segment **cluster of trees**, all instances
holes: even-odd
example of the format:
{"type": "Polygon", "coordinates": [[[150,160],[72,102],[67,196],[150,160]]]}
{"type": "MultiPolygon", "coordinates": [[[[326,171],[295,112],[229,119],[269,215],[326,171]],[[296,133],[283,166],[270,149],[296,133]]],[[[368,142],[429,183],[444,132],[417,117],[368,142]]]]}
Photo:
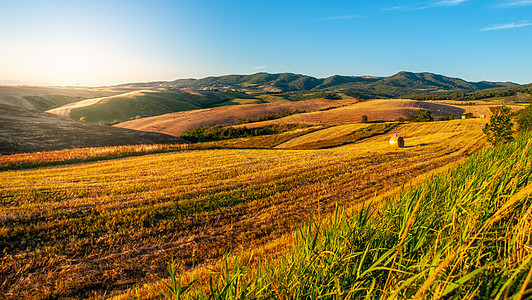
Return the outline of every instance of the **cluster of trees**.
{"type": "MultiPolygon", "coordinates": [[[[410,115],[406,117],[400,117],[395,121],[402,122],[429,122],[434,121],[434,119],[430,111],[419,109],[414,115],[410,115]]],[[[385,122],[383,121],[372,121],[370,122],[367,115],[363,115],[361,119],[362,124],[363,123],[372,123],[385,122]]],[[[455,118],[451,115],[441,117],[436,120],[439,121],[453,120],[455,118]]],[[[468,119],[474,117],[472,113],[469,113],[465,115],[468,119]]]]}
{"type": "Polygon", "coordinates": [[[236,138],[252,136],[264,135],[276,133],[275,131],[269,128],[243,128],[225,127],[218,125],[214,126],[205,126],[184,131],[181,135],[181,138],[185,139],[192,142],[202,142],[236,138]]]}
{"type": "Polygon", "coordinates": [[[274,114],[267,114],[255,119],[245,118],[239,118],[237,122],[237,124],[244,124],[248,123],[265,121],[270,120],[282,118],[288,116],[295,114],[301,113],[305,113],[307,111],[301,110],[296,110],[294,111],[288,111],[278,112],[274,114]]]}
{"type": "Polygon", "coordinates": [[[455,90],[442,92],[441,91],[408,96],[408,98],[419,100],[457,100],[461,101],[478,100],[489,98],[504,97],[514,96],[518,93],[532,93],[532,85],[528,84],[528,85],[494,88],[471,92],[466,90],[455,90]]]}
{"type": "Polygon", "coordinates": [[[410,115],[404,118],[401,117],[396,120],[402,122],[408,121],[406,122],[427,122],[434,121],[434,119],[432,116],[430,111],[419,109],[414,115],[410,115]]]}
{"type": "Polygon", "coordinates": [[[254,128],[248,128],[244,127],[240,128],[228,127],[224,127],[219,125],[211,126],[205,126],[184,131],[180,137],[191,142],[203,142],[237,138],[274,134],[284,132],[299,127],[299,125],[289,124],[285,124],[283,125],[272,125],[254,128]]]}

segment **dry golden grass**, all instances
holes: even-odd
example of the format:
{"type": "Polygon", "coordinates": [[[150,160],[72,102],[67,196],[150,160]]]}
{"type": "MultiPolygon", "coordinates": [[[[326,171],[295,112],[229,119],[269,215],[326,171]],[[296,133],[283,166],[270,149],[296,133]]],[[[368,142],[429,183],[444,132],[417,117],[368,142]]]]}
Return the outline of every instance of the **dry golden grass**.
{"type": "Polygon", "coordinates": [[[257,127],[275,124],[306,124],[310,125],[323,124],[337,124],[361,122],[363,116],[367,116],[369,121],[394,121],[400,118],[404,118],[410,115],[415,115],[417,110],[422,109],[430,111],[435,118],[451,115],[459,119],[466,111],[465,107],[460,106],[429,102],[404,99],[378,99],[376,100],[371,100],[355,103],[345,106],[326,110],[288,116],[277,120],[273,120],[249,124],[251,126],[257,127]]]}
{"type": "Polygon", "coordinates": [[[324,129],[310,133],[294,138],[275,147],[281,149],[287,149],[296,147],[302,145],[321,140],[337,138],[348,134],[356,130],[364,128],[369,126],[372,124],[366,124],[358,123],[356,124],[349,124],[336,126],[324,129]]]}
{"type": "MultiPolygon", "coordinates": [[[[207,125],[230,125],[237,124],[239,119],[256,119],[269,114],[276,114],[287,111],[305,111],[309,112],[332,107],[337,107],[350,104],[356,101],[356,99],[333,100],[319,99],[294,102],[280,102],[260,104],[234,105],[203,109],[173,113],[130,121],[118,124],[115,126],[137,130],[163,133],[175,136],[179,136],[184,131],[188,129],[200,127],[207,125]]],[[[254,123],[244,125],[251,127],[254,123]]]]}
{"type": "Polygon", "coordinates": [[[233,148],[256,149],[269,149],[274,148],[279,145],[303,135],[325,128],[330,127],[326,125],[319,125],[317,126],[302,126],[299,128],[277,134],[257,136],[239,138],[224,140],[203,143],[191,145],[189,146],[201,149],[218,148],[233,148]]]}
{"type": "Polygon", "coordinates": [[[189,148],[190,144],[141,144],[139,145],[127,145],[107,147],[100,147],[82,148],[68,149],[53,151],[25,153],[0,156],[0,171],[5,170],[27,169],[31,168],[55,165],[62,165],[100,160],[113,159],[129,156],[142,155],[153,153],[171,152],[189,148]]]}
{"type": "MultiPolygon", "coordinates": [[[[501,106],[505,102],[501,99],[500,103],[495,101],[485,101],[481,100],[471,101],[455,101],[451,100],[439,101],[427,101],[433,103],[437,103],[455,106],[462,108],[464,110],[463,114],[471,113],[477,118],[483,115],[488,119],[492,114],[492,109],[501,106]]],[[[510,111],[515,112],[525,108],[527,106],[521,105],[507,105],[512,110],[510,111]]]]}
{"type": "Polygon", "coordinates": [[[140,295],[152,295],[160,278],[166,278],[166,264],[173,256],[180,274],[191,272],[191,265],[214,266],[224,253],[258,250],[257,260],[290,247],[289,234],[312,214],[326,214],[332,212],[336,202],[349,206],[371,198],[375,193],[393,190],[419,175],[457,161],[486,144],[481,129],[485,120],[473,119],[401,125],[392,131],[405,137],[406,147],[399,149],[389,148],[389,135],[370,138],[350,145],[324,150],[209,150],[149,155],[108,161],[35,170],[0,172],[0,242],[4,252],[0,262],[1,293],[8,298],[76,298],[119,295],[136,284],[146,282],[150,284],[141,289],[140,295]]]}

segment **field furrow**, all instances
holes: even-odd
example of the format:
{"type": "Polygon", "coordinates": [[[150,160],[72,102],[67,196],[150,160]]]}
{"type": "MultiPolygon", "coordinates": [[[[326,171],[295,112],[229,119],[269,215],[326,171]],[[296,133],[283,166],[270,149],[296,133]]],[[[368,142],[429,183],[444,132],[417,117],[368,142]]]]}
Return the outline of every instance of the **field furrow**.
{"type": "Polygon", "coordinates": [[[0,263],[0,278],[4,279],[0,293],[9,297],[60,298],[114,295],[141,282],[154,282],[166,275],[166,264],[173,256],[181,273],[186,273],[194,265],[207,265],[218,260],[224,253],[257,247],[292,231],[312,214],[332,212],[336,202],[345,206],[369,199],[376,193],[391,190],[407,183],[416,176],[459,160],[486,144],[481,129],[485,121],[480,119],[400,125],[391,131],[405,137],[407,147],[399,149],[390,148],[387,135],[378,136],[340,147],[323,150],[256,150],[246,149],[218,150],[202,150],[148,155],[59,167],[0,172],[0,248],[4,250],[0,263]]]}

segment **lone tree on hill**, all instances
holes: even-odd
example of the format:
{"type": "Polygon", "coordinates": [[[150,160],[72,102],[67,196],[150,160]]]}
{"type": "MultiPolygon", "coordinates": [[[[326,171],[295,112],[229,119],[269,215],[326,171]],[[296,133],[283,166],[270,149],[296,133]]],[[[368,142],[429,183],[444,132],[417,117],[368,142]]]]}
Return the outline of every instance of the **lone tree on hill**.
{"type": "Polygon", "coordinates": [[[491,116],[490,121],[483,129],[483,131],[487,136],[488,141],[495,145],[506,143],[513,140],[513,129],[512,131],[513,124],[511,120],[511,113],[509,107],[503,106],[499,109],[491,116]]]}

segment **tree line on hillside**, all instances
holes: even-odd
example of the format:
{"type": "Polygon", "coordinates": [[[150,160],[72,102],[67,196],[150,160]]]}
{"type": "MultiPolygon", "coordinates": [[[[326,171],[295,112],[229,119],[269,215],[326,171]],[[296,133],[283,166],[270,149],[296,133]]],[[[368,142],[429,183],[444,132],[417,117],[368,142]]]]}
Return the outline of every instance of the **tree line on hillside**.
{"type": "Polygon", "coordinates": [[[237,120],[237,124],[244,124],[256,122],[260,122],[264,121],[277,119],[281,118],[295,114],[303,113],[307,112],[304,110],[296,110],[292,111],[285,111],[274,113],[264,115],[257,118],[240,118],[237,120]]]}
{"type": "Polygon", "coordinates": [[[201,127],[185,130],[180,137],[191,142],[202,142],[213,141],[237,138],[257,136],[274,134],[289,131],[301,127],[301,125],[295,124],[284,124],[282,125],[270,125],[261,127],[251,128],[241,127],[237,128],[233,127],[225,127],[220,125],[210,126],[209,125],[201,127]]]}
{"type": "MultiPolygon", "coordinates": [[[[418,109],[415,114],[406,116],[407,117],[400,117],[395,121],[404,122],[428,122],[435,121],[434,117],[432,116],[431,112],[423,109],[418,109]]],[[[452,120],[455,118],[451,115],[441,117],[436,120],[439,121],[443,121],[452,120]]],[[[474,115],[471,113],[466,113],[464,116],[467,118],[474,118],[474,115]]],[[[363,116],[362,119],[363,123],[367,122],[367,116],[363,116]]]]}
{"type": "Polygon", "coordinates": [[[479,100],[488,98],[507,97],[514,96],[519,93],[532,94],[532,83],[527,85],[517,86],[496,88],[477,91],[458,90],[433,92],[414,95],[410,95],[407,97],[416,100],[457,100],[462,101],[475,100],[479,100]]]}

